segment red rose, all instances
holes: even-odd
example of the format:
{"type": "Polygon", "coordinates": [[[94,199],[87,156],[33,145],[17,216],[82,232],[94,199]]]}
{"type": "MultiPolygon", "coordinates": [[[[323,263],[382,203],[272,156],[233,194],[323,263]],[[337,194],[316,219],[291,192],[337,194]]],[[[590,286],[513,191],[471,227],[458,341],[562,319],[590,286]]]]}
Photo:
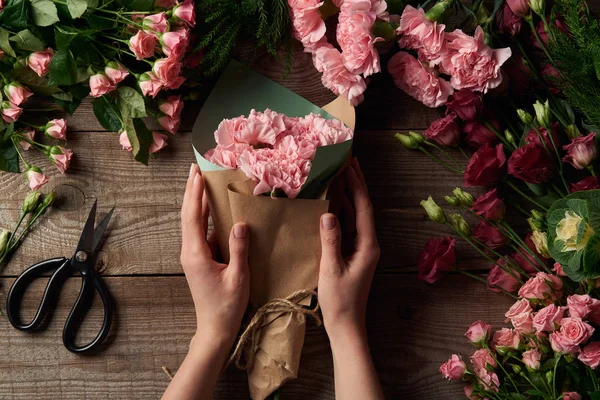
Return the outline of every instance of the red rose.
{"type": "Polygon", "coordinates": [[[555,122],[552,124],[551,129],[552,138],[549,136],[548,131],[544,128],[540,126],[536,129],[530,129],[526,135],[525,140],[528,144],[535,144],[543,147],[542,137],[549,151],[554,151],[552,140],[557,147],[557,150],[560,144],[559,135],[558,137],[559,124],[555,122]]]}
{"type": "Polygon", "coordinates": [[[465,182],[465,186],[490,186],[494,185],[500,181],[504,174],[506,161],[506,156],[504,152],[502,144],[492,147],[485,145],[483,146],[473,154],[465,170],[464,176],[465,182]]]}
{"type": "Polygon", "coordinates": [[[438,280],[447,272],[452,270],[456,262],[455,248],[456,240],[451,237],[430,238],[426,243],[424,248],[420,254],[417,261],[418,274],[418,278],[427,282],[432,283],[438,280]]]}
{"type": "Polygon", "coordinates": [[[447,102],[446,106],[449,110],[454,111],[463,121],[471,121],[476,119],[483,106],[482,96],[467,89],[463,89],[454,93],[451,101],[447,102]]]}
{"type": "Polygon", "coordinates": [[[528,144],[515,150],[510,157],[508,161],[508,173],[521,180],[526,182],[535,184],[544,182],[553,177],[556,171],[555,165],[549,153],[541,146],[534,144],[528,144]]]}
{"type": "Polygon", "coordinates": [[[503,247],[507,244],[507,240],[505,236],[496,228],[487,222],[482,220],[476,227],[473,232],[473,236],[488,247],[494,250],[499,249],[503,247]]]}
{"type": "Polygon", "coordinates": [[[496,14],[496,23],[498,28],[501,32],[506,33],[512,36],[516,35],[520,32],[522,21],[520,17],[513,13],[513,12],[506,2],[501,11],[496,14]]]}
{"type": "Polygon", "coordinates": [[[423,134],[426,138],[434,141],[443,146],[455,146],[459,143],[460,137],[460,128],[457,122],[457,115],[453,113],[448,114],[448,115],[433,122],[423,134]]]}
{"type": "Polygon", "coordinates": [[[582,191],[600,189],[600,183],[598,177],[590,176],[578,182],[574,183],[570,185],[570,192],[573,193],[578,191],[582,191]]]}
{"type": "MultiPolygon", "coordinates": [[[[465,123],[462,131],[466,133],[465,140],[468,144],[474,147],[480,147],[484,145],[493,146],[498,142],[498,138],[494,132],[493,132],[484,125],[476,121],[470,121],[465,123]]],[[[495,120],[490,120],[491,123],[497,131],[500,128],[499,123],[495,120]]]]}
{"type": "Polygon", "coordinates": [[[483,195],[478,197],[474,203],[471,209],[474,212],[478,215],[480,215],[490,220],[498,220],[503,218],[505,211],[505,206],[502,199],[499,198],[497,189],[495,188],[483,195]]]}

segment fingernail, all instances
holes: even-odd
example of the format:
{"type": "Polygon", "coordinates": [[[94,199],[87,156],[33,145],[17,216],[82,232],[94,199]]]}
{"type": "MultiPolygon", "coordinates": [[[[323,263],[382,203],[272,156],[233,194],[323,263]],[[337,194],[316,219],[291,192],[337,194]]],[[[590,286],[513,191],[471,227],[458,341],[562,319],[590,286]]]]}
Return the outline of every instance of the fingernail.
{"type": "Polygon", "coordinates": [[[322,218],[322,222],[323,226],[326,230],[330,230],[334,229],[336,225],[336,221],[335,217],[331,214],[324,214],[322,218]]]}
{"type": "Polygon", "coordinates": [[[245,239],[247,235],[247,228],[246,224],[242,223],[241,223],[234,225],[234,237],[238,239],[245,239]]]}
{"type": "Polygon", "coordinates": [[[193,185],[197,185],[200,177],[201,176],[197,173],[196,173],[193,179],[193,185]]]}
{"type": "Polygon", "coordinates": [[[192,163],[190,169],[189,173],[189,177],[193,177],[192,176],[194,169],[194,163],[192,163]]]}

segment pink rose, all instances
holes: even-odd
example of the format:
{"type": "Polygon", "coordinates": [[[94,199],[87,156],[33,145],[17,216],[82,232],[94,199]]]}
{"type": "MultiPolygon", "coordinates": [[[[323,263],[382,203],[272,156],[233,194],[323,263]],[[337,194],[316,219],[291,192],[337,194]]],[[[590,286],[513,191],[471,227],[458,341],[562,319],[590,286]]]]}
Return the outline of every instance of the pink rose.
{"type": "Polygon", "coordinates": [[[144,16],[142,23],[144,31],[151,34],[161,33],[165,33],[169,28],[166,16],[164,12],[160,12],[160,13],[144,16]]]}
{"type": "Polygon", "coordinates": [[[155,74],[151,72],[147,72],[142,74],[141,74],[138,82],[143,95],[146,96],[150,96],[154,98],[159,93],[163,86],[161,81],[157,78],[155,74]]]}
{"type": "Polygon", "coordinates": [[[457,122],[457,114],[451,113],[446,116],[434,121],[423,134],[426,138],[434,141],[443,146],[457,146],[460,140],[460,127],[457,122]]]}
{"type": "Polygon", "coordinates": [[[469,89],[485,93],[489,90],[499,86],[502,81],[502,75],[499,68],[509,59],[512,54],[510,48],[492,49],[484,43],[484,33],[482,28],[478,26],[473,37],[465,34],[459,29],[446,34],[447,43],[446,47],[448,50],[446,54],[442,56],[441,71],[451,76],[450,84],[456,89],[469,89]]]}
{"type": "Polygon", "coordinates": [[[26,172],[26,177],[28,181],[29,186],[31,190],[38,190],[45,184],[49,181],[49,177],[42,173],[42,172],[38,167],[34,166],[30,166],[26,172]]]}
{"type": "Polygon", "coordinates": [[[562,395],[562,400],[582,400],[582,399],[581,395],[576,392],[563,392],[562,395]]]}
{"type": "Polygon", "coordinates": [[[488,273],[487,280],[488,284],[487,288],[492,291],[496,292],[500,292],[502,289],[510,293],[516,292],[520,286],[519,281],[514,277],[519,275],[517,272],[513,271],[514,276],[506,271],[502,268],[497,265],[493,266],[488,273]]]}
{"type": "Polygon", "coordinates": [[[97,74],[93,75],[89,78],[90,91],[90,95],[95,98],[100,97],[105,94],[111,92],[116,89],[116,85],[112,83],[107,76],[102,73],[97,74]]]}
{"type": "Polygon", "coordinates": [[[531,350],[524,351],[522,355],[522,360],[526,367],[527,367],[533,370],[537,370],[541,367],[540,366],[541,355],[539,351],[535,349],[531,349],[531,350]]]}
{"type": "Polygon", "coordinates": [[[520,336],[518,332],[513,329],[503,328],[495,332],[492,341],[492,347],[495,349],[501,348],[514,349],[518,349],[520,342],[520,336]]]}
{"type": "Polygon", "coordinates": [[[27,65],[39,76],[41,77],[45,76],[48,72],[50,63],[54,54],[54,49],[50,48],[45,49],[47,50],[34,52],[29,55],[26,60],[27,65]]]}
{"type": "Polygon", "coordinates": [[[454,92],[452,99],[446,103],[446,107],[456,113],[463,121],[472,121],[478,118],[483,106],[482,96],[466,89],[454,92]]]}
{"type": "Polygon", "coordinates": [[[13,81],[4,87],[4,92],[9,101],[15,105],[18,106],[27,101],[33,94],[28,88],[24,86],[17,82],[13,81]]]}
{"type": "Polygon", "coordinates": [[[583,348],[583,349],[579,355],[578,358],[582,363],[594,369],[598,368],[600,365],[600,342],[592,342],[583,348]]]}
{"type": "Polygon", "coordinates": [[[477,371],[477,375],[482,385],[484,390],[492,391],[494,392],[498,392],[500,385],[499,379],[496,373],[490,372],[485,369],[480,369],[477,371]]]}
{"type": "Polygon", "coordinates": [[[496,367],[497,363],[488,349],[484,348],[476,350],[470,358],[471,362],[474,365],[476,373],[481,370],[487,370],[486,365],[490,365],[492,367],[496,367]]]}
{"type": "Polygon", "coordinates": [[[152,133],[153,137],[152,142],[149,147],[149,153],[153,154],[158,152],[159,151],[163,148],[167,146],[167,142],[166,140],[167,136],[158,132],[154,131],[152,133]]]}
{"type": "Polygon", "coordinates": [[[555,290],[562,290],[562,282],[558,277],[541,272],[538,272],[535,276],[529,279],[521,288],[518,293],[519,297],[530,299],[537,299],[542,300],[550,298],[555,290]]]}
{"type": "Polygon", "coordinates": [[[137,59],[140,60],[154,56],[154,51],[157,41],[155,36],[147,33],[140,29],[134,36],[130,38],[129,42],[129,46],[130,50],[134,53],[137,59]]]}
{"type": "Polygon", "coordinates": [[[177,89],[185,80],[185,78],[181,77],[181,64],[178,60],[170,58],[162,58],[155,61],[152,71],[154,74],[160,81],[164,87],[171,89],[177,89]]]}
{"type": "Polygon", "coordinates": [[[331,90],[334,94],[344,96],[354,106],[360,104],[364,98],[363,94],[366,89],[366,84],[364,80],[360,75],[351,73],[344,65],[342,55],[339,51],[328,43],[324,43],[317,47],[313,53],[313,63],[318,71],[322,73],[322,82],[324,86],[331,90]]]}
{"type": "Polygon", "coordinates": [[[565,277],[567,276],[563,269],[562,265],[560,263],[556,262],[555,262],[553,266],[553,272],[555,272],[557,276],[565,277]]]}
{"type": "Polygon", "coordinates": [[[578,191],[584,191],[589,190],[600,189],[600,183],[598,177],[590,176],[575,183],[570,184],[569,189],[570,193],[574,193],[578,191]]]}
{"type": "Polygon", "coordinates": [[[294,36],[298,40],[302,42],[305,48],[314,48],[317,43],[325,36],[326,28],[325,23],[321,17],[319,9],[324,3],[317,0],[289,0],[288,3],[290,10],[294,36]]]}
{"type": "Polygon", "coordinates": [[[465,373],[466,368],[466,364],[462,361],[458,355],[453,354],[449,360],[445,363],[440,366],[440,372],[444,378],[451,380],[459,380],[463,378],[465,373]]]}
{"type": "Polygon", "coordinates": [[[159,102],[159,110],[164,114],[170,117],[180,117],[183,109],[183,101],[181,100],[181,96],[170,95],[166,100],[159,102]]]}
{"type": "Polygon", "coordinates": [[[23,109],[14,104],[9,101],[2,101],[0,112],[4,121],[9,124],[14,123],[19,118],[23,111],[23,109]]]}
{"type": "Polygon", "coordinates": [[[474,213],[483,217],[489,220],[501,220],[504,216],[505,210],[505,206],[503,201],[498,195],[497,187],[480,196],[475,200],[471,209],[474,213]]]}
{"type": "Polygon", "coordinates": [[[579,346],[571,343],[571,341],[567,340],[561,332],[557,331],[550,334],[549,339],[552,348],[556,353],[563,354],[568,354],[570,355],[575,354],[580,351],[579,346]]]}
{"type": "Polygon", "coordinates": [[[177,60],[181,60],[185,54],[188,47],[189,41],[189,28],[184,28],[175,31],[171,31],[163,34],[160,39],[161,44],[163,53],[170,58],[177,60]]]}
{"type": "Polygon", "coordinates": [[[444,44],[445,25],[439,24],[435,21],[430,21],[425,15],[423,8],[416,9],[408,4],[404,9],[401,17],[399,26],[396,32],[400,37],[399,43],[401,48],[419,50],[420,55],[428,59],[441,51],[444,44]]]}
{"type": "Polygon", "coordinates": [[[433,283],[441,278],[447,272],[452,270],[456,264],[455,246],[456,240],[451,237],[442,237],[438,238],[432,238],[427,241],[417,260],[418,278],[429,283],[433,283]]]}
{"type": "Polygon", "coordinates": [[[59,170],[63,175],[68,168],[70,164],[73,153],[70,149],[66,149],[62,147],[58,146],[53,146],[50,150],[50,158],[58,170],[59,170]]]}
{"type": "Polygon", "coordinates": [[[518,16],[512,12],[509,5],[506,2],[503,6],[501,12],[496,13],[496,23],[499,30],[500,31],[513,36],[517,35],[521,31],[522,19],[518,16]]]}
{"type": "Polygon", "coordinates": [[[597,155],[597,150],[595,140],[596,132],[592,132],[587,135],[573,138],[569,144],[563,146],[563,150],[565,150],[567,154],[563,159],[564,162],[567,162],[577,169],[582,170],[586,168],[593,163],[597,155]]]}
{"type": "Polygon", "coordinates": [[[44,132],[46,136],[56,139],[61,140],[66,140],[66,136],[67,126],[65,119],[51,119],[45,126],[44,132]]]}
{"type": "Polygon", "coordinates": [[[179,117],[170,117],[166,115],[165,115],[158,117],[158,121],[161,127],[167,131],[172,134],[174,134],[178,131],[179,127],[181,121],[179,117]]]}
{"type": "Polygon", "coordinates": [[[520,333],[526,334],[530,334],[535,332],[533,325],[533,315],[530,311],[529,313],[522,313],[512,318],[511,317],[511,322],[516,331],[520,333]]]}
{"type": "Polygon", "coordinates": [[[19,134],[22,138],[19,143],[22,149],[24,150],[28,150],[33,147],[32,146],[30,142],[33,142],[36,131],[32,128],[28,127],[24,127],[21,131],[18,132],[19,134]]]}
{"type": "Polygon", "coordinates": [[[464,176],[465,182],[465,186],[492,186],[498,183],[503,177],[505,172],[506,156],[504,152],[502,144],[492,147],[485,145],[478,149],[472,156],[465,170],[464,176]]]}
{"type": "Polygon", "coordinates": [[[467,399],[472,400],[481,400],[481,397],[476,394],[473,394],[473,386],[471,385],[466,385],[464,388],[464,392],[467,399]]]}
{"type": "Polygon", "coordinates": [[[193,0],[184,0],[183,2],[176,5],[173,9],[173,16],[178,20],[183,21],[191,27],[194,27],[196,23],[195,4],[193,0]]]}
{"type": "Polygon", "coordinates": [[[551,304],[539,310],[535,315],[533,319],[533,327],[539,332],[552,332],[559,328],[564,314],[568,307],[555,306],[554,304],[551,304]]]}
{"type": "Polygon", "coordinates": [[[123,150],[132,151],[132,147],[126,131],[122,130],[119,137],[119,142],[123,149],[123,150]]]}
{"type": "Polygon", "coordinates": [[[482,343],[486,342],[491,336],[491,332],[492,326],[482,321],[479,320],[470,325],[465,335],[471,343],[482,343]]]}
{"type": "Polygon", "coordinates": [[[508,239],[504,236],[500,230],[493,226],[485,220],[481,220],[478,224],[473,231],[473,236],[478,240],[488,247],[493,250],[497,250],[503,247],[508,243],[508,239]]]}
{"type": "Polygon", "coordinates": [[[530,9],[529,0],[507,0],[506,3],[512,12],[518,16],[523,18],[528,17],[530,13],[530,9]]]}
{"type": "Polygon", "coordinates": [[[429,107],[433,108],[438,107],[446,103],[453,90],[450,83],[438,77],[432,70],[427,68],[419,61],[408,53],[400,51],[391,58],[388,63],[388,72],[392,75],[395,85],[412,97],[429,107]]]}
{"type": "Polygon", "coordinates": [[[115,61],[111,61],[105,66],[104,73],[111,83],[115,86],[124,80],[129,74],[128,70],[121,64],[115,61]]]}
{"type": "Polygon", "coordinates": [[[532,313],[533,309],[529,301],[525,299],[522,299],[515,302],[505,314],[506,320],[505,322],[523,313],[532,313]]]}
{"type": "Polygon", "coordinates": [[[588,324],[582,321],[581,318],[572,317],[562,318],[560,332],[565,340],[574,345],[579,345],[583,344],[589,340],[594,332],[594,328],[588,324]]]}
{"type": "Polygon", "coordinates": [[[375,13],[371,11],[371,0],[355,0],[353,1],[346,1],[342,4],[339,16],[336,35],[337,41],[342,51],[342,56],[343,62],[348,71],[354,74],[361,74],[365,77],[381,71],[380,65],[379,54],[374,44],[385,40],[378,37],[374,37],[372,33],[372,27],[377,17],[375,13]]]}
{"type": "Polygon", "coordinates": [[[587,295],[579,295],[575,294],[567,297],[567,304],[569,311],[569,315],[576,318],[585,319],[590,313],[593,309],[598,308],[598,304],[600,304],[600,300],[595,299],[587,295]]]}

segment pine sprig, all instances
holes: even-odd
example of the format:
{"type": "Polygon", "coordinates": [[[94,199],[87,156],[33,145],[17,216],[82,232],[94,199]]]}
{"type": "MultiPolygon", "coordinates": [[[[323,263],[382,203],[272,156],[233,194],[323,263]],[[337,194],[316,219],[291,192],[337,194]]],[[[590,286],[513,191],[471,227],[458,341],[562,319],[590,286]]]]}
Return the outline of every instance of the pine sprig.
{"type": "Polygon", "coordinates": [[[262,47],[269,54],[280,60],[279,50],[283,47],[286,53],[285,61],[287,70],[291,69],[291,43],[292,39],[288,5],[287,0],[204,0],[198,3],[198,12],[205,28],[197,48],[202,48],[205,53],[202,64],[205,75],[213,75],[225,67],[231,58],[236,45],[240,39],[248,39],[254,42],[256,50],[262,47]]]}

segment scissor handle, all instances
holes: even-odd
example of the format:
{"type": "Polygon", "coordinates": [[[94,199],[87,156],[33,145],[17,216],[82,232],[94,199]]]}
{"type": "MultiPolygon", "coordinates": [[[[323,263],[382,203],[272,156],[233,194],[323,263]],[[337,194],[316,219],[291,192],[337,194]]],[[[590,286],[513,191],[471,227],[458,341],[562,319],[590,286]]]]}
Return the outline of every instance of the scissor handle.
{"type": "Polygon", "coordinates": [[[36,330],[40,325],[52,307],[57,298],[61,287],[67,277],[71,275],[72,271],[69,259],[62,257],[43,261],[33,265],[23,272],[13,283],[7,297],[7,313],[10,323],[17,329],[25,331],[29,331],[36,330]],[[56,270],[51,276],[47,284],[38,309],[32,321],[28,323],[23,323],[20,314],[21,307],[24,294],[27,289],[35,279],[52,270],[56,270]]]}
{"type": "Polygon", "coordinates": [[[67,318],[63,332],[63,343],[68,350],[74,353],[82,353],[93,349],[102,343],[109,333],[112,321],[113,309],[113,302],[109,291],[105,284],[96,270],[92,268],[82,273],[82,285],[77,299],[72,309],[67,318]],[[103,303],[104,313],[103,323],[99,332],[95,338],[87,344],[82,346],[75,345],[75,338],[83,318],[89,310],[91,306],[94,290],[99,294],[103,303]]]}

